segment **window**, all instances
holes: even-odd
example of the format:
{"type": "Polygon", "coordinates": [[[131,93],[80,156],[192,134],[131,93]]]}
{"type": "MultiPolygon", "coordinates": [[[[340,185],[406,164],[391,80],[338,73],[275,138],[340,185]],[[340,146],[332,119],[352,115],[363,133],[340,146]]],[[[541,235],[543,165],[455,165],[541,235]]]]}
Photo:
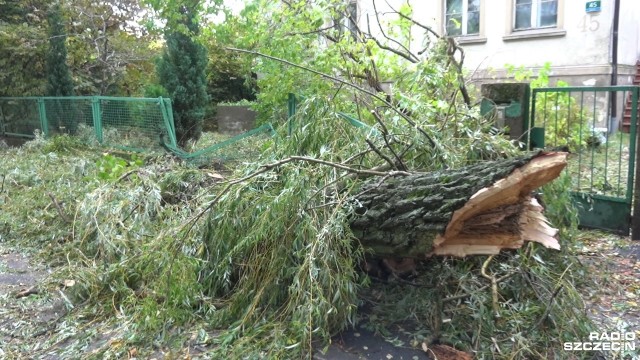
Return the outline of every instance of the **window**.
{"type": "Polygon", "coordinates": [[[446,0],[445,20],[446,24],[445,26],[447,35],[451,36],[472,35],[479,35],[480,31],[480,0],[446,0]]]}
{"type": "Polygon", "coordinates": [[[357,3],[355,2],[350,2],[347,8],[348,21],[347,26],[348,29],[351,33],[354,38],[355,36],[356,38],[358,29],[357,24],[358,14],[357,9],[358,11],[357,3]]]}
{"type": "Polygon", "coordinates": [[[539,28],[548,28],[557,26],[558,12],[558,0],[515,0],[514,19],[514,30],[525,30],[539,28]]]}
{"type": "Polygon", "coordinates": [[[349,31],[352,37],[356,39],[358,32],[358,28],[357,24],[358,16],[358,9],[357,2],[353,1],[350,1],[345,8],[343,13],[340,13],[339,17],[333,20],[334,27],[339,35],[339,36],[346,32],[345,31],[349,31]]]}

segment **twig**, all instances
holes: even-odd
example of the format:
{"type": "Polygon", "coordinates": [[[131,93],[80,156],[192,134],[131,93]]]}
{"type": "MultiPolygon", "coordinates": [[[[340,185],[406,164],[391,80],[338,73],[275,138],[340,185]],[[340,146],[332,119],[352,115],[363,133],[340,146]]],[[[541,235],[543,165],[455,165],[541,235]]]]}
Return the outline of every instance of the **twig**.
{"type": "MultiPolygon", "coordinates": [[[[548,316],[551,310],[551,306],[553,301],[563,287],[564,286],[560,283],[559,283],[554,291],[548,301],[547,306],[543,315],[534,326],[524,331],[525,336],[528,332],[529,332],[539,327],[548,316]]],[[[558,281],[560,281],[569,270],[571,268],[572,264],[571,264],[564,270],[560,277],[558,281]]]]}
{"type": "Polygon", "coordinates": [[[343,161],[342,160],[342,164],[347,164],[359,157],[363,156],[367,154],[372,150],[368,149],[355,154],[343,161]]]}
{"type": "Polygon", "coordinates": [[[121,223],[123,227],[124,227],[123,223],[127,221],[140,206],[140,203],[138,203],[129,213],[124,219],[122,219],[121,223]]]}
{"type": "Polygon", "coordinates": [[[0,188],[0,193],[3,193],[4,191],[4,185],[6,177],[6,175],[4,174],[2,174],[2,182],[0,188]]]}
{"type": "Polygon", "coordinates": [[[375,109],[370,110],[370,111],[375,120],[376,120],[381,127],[383,135],[384,134],[388,134],[389,132],[387,128],[379,114],[377,113],[376,109],[375,109]]]}
{"type": "Polygon", "coordinates": [[[336,26],[332,24],[326,27],[317,29],[312,31],[304,32],[296,32],[286,33],[285,36],[302,36],[320,33],[322,33],[325,31],[333,29],[336,26]]]}
{"type": "Polygon", "coordinates": [[[128,171],[119,177],[116,181],[117,182],[119,182],[130,176],[132,174],[139,171],[139,169],[133,169],[128,171]]]}
{"type": "Polygon", "coordinates": [[[65,223],[70,223],[70,221],[64,213],[62,209],[60,204],[58,203],[53,194],[49,192],[48,195],[52,201],[58,212],[60,216],[65,223]]]}
{"type": "MultiPolygon", "coordinates": [[[[385,32],[382,26],[376,4],[375,0],[372,3],[377,22],[382,35],[388,40],[398,45],[402,48],[405,53],[401,53],[400,51],[393,49],[388,48],[387,46],[383,46],[376,38],[372,36],[372,38],[380,48],[388,50],[404,58],[413,63],[418,63],[419,61],[418,57],[413,54],[405,45],[394,39],[389,37],[385,32]]],[[[368,33],[371,33],[370,29],[368,33]]]]}
{"type": "Polygon", "coordinates": [[[375,153],[382,158],[393,168],[397,170],[398,168],[396,164],[387,156],[380,151],[371,140],[367,139],[365,139],[366,142],[375,153]]]}
{"type": "Polygon", "coordinates": [[[25,289],[16,293],[15,298],[17,299],[25,297],[31,295],[40,293],[39,292],[39,288],[38,290],[37,286],[32,286],[32,287],[25,289]]]}
{"type": "Polygon", "coordinates": [[[397,169],[405,171],[408,169],[402,160],[402,156],[399,156],[392,148],[388,138],[389,132],[382,119],[375,109],[372,109],[370,112],[374,118],[382,128],[382,137],[385,142],[386,146],[395,158],[398,164],[397,169]]]}
{"type": "Polygon", "coordinates": [[[488,275],[486,271],[489,264],[494,257],[494,255],[490,255],[485,261],[482,266],[481,271],[482,276],[490,280],[491,281],[492,297],[492,304],[494,312],[494,317],[499,318],[500,317],[498,300],[497,279],[492,275],[488,275]]]}
{"type": "Polygon", "coordinates": [[[402,18],[411,22],[415,25],[422,28],[437,38],[440,39],[441,37],[437,32],[430,27],[421,23],[410,17],[403,14],[399,11],[393,8],[389,2],[390,1],[385,1],[388,6],[394,13],[398,15],[402,18]]]}
{"type": "MultiPolygon", "coordinates": [[[[370,35],[370,29],[368,34],[367,34],[366,38],[373,40],[380,49],[386,50],[399,56],[403,58],[412,63],[417,64],[420,60],[403,45],[394,39],[389,38],[383,31],[382,33],[384,37],[393,42],[399,45],[403,49],[401,50],[395,49],[380,42],[380,40],[375,37],[370,35]]],[[[376,18],[379,16],[376,12],[376,18]]],[[[360,31],[363,35],[366,33],[360,31]]],[[[369,21],[367,16],[367,18],[367,24],[369,21]]],[[[379,22],[378,19],[379,26],[381,26],[379,22]]]]}
{"type": "MultiPolygon", "coordinates": [[[[309,210],[309,209],[313,209],[315,207],[307,208],[307,206],[312,199],[316,196],[321,193],[324,193],[327,188],[333,185],[337,185],[341,183],[342,179],[347,176],[345,175],[341,175],[336,179],[331,181],[325,185],[315,191],[312,195],[308,197],[307,201],[305,203],[304,207],[309,210]]],[[[321,207],[326,205],[327,204],[320,206],[321,207]]]]}
{"type": "Polygon", "coordinates": [[[547,306],[544,313],[534,326],[526,330],[525,334],[539,327],[548,316],[551,310],[552,304],[553,301],[563,287],[563,285],[559,284],[554,291],[548,301],[547,306]]]}
{"type": "Polygon", "coordinates": [[[454,38],[448,38],[448,42],[450,49],[448,52],[451,61],[455,67],[457,72],[458,83],[459,89],[463,97],[464,101],[468,108],[471,107],[471,99],[465,84],[463,72],[463,64],[465,55],[464,51],[456,42],[454,38]],[[460,53],[460,61],[456,61],[455,55],[456,51],[460,53]]]}

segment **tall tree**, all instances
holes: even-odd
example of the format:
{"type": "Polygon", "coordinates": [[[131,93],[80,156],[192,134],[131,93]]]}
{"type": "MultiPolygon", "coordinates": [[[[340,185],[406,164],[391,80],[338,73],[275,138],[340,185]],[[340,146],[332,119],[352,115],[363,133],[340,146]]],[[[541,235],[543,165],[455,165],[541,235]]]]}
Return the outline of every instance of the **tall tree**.
{"type": "Polygon", "coordinates": [[[46,90],[45,67],[46,41],[42,40],[47,37],[46,16],[47,0],[32,0],[28,1],[20,0],[11,1],[5,0],[0,0],[0,70],[0,96],[38,96],[44,94],[46,90]]]}
{"type": "Polygon", "coordinates": [[[202,131],[202,124],[207,100],[205,71],[207,64],[207,57],[205,48],[195,40],[200,30],[196,17],[197,13],[194,7],[182,6],[179,11],[181,16],[174,23],[169,25],[165,34],[166,48],[157,68],[160,82],[168,92],[173,102],[173,106],[177,140],[182,148],[192,139],[198,140],[202,131]]]}
{"type": "Polygon", "coordinates": [[[78,94],[95,95],[134,95],[139,94],[150,78],[140,74],[154,71],[153,58],[160,54],[153,45],[157,35],[146,30],[146,25],[151,15],[150,8],[138,0],[74,0],[64,5],[64,10],[70,21],[70,32],[75,35],[68,40],[70,66],[77,81],[76,90],[78,94]]]}
{"type": "Polygon", "coordinates": [[[48,13],[49,33],[49,42],[50,46],[48,50],[46,58],[48,86],[47,87],[47,95],[52,96],[69,96],[73,94],[73,83],[67,62],[66,35],[61,13],[60,5],[56,2],[50,9],[48,13]]]}

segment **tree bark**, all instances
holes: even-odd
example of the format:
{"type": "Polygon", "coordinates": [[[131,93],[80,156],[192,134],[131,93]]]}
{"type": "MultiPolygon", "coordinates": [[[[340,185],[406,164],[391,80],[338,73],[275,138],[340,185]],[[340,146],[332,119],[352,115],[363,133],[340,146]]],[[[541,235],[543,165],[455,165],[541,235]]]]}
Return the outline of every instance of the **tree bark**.
{"type": "Polygon", "coordinates": [[[556,178],[566,164],[566,153],[546,153],[540,152],[516,158],[487,162],[454,170],[447,170],[431,173],[418,173],[407,176],[387,179],[381,183],[379,179],[366,183],[357,198],[359,205],[356,216],[351,223],[352,230],[365,248],[371,250],[376,257],[391,258],[422,258],[434,255],[449,255],[462,257],[467,255],[494,254],[503,249],[512,249],[521,247],[525,241],[535,241],[551,248],[560,249],[555,237],[557,230],[550,227],[542,214],[542,208],[531,195],[532,191],[556,178]]]}

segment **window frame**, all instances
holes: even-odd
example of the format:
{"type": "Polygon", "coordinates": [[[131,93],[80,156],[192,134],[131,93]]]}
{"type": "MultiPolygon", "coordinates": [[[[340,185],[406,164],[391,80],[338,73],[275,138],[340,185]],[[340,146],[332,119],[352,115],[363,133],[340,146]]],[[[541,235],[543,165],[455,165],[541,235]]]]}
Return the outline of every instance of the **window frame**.
{"type": "Polygon", "coordinates": [[[453,37],[475,37],[479,36],[482,32],[483,18],[482,20],[483,6],[484,0],[479,0],[480,3],[478,8],[479,18],[479,25],[477,33],[469,34],[468,31],[468,23],[469,17],[468,2],[471,0],[462,0],[462,10],[461,33],[453,35],[446,32],[448,25],[447,17],[450,13],[448,11],[447,4],[447,0],[444,0],[444,7],[443,26],[446,36],[453,37]]]}
{"type": "Polygon", "coordinates": [[[352,38],[357,38],[358,30],[359,29],[358,18],[360,14],[359,1],[357,0],[349,0],[344,3],[346,3],[345,12],[339,17],[331,20],[333,28],[337,31],[340,37],[345,34],[349,33],[352,38]],[[355,14],[355,19],[351,16],[355,14]]]}
{"type": "Polygon", "coordinates": [[[507,20],[505,24],[505,34],[502,39],[504,41],[511,41],[529,39],[559,37],[566,36],[567,31],[564,28],[564,9],[566,0],[557,0],[557,4],[556,25],[552,27],[547,26],[543,27],[538,27],[523,29],[515,29],[515,22],[516,0],[512,0],[508,2],[507,11],[507,20]]]}
{"type": "Polygon", "coordinates": [[[478,33],[470,34],[464,34],[467,30],[468,14],[468,0],[463,0],[463,21],[462,26],[464,26],[464,32],[458,35],[452,35],[447,33],[447,0],[437,1],[437,5],[441,6],[440,10],[441,16],[441,33],[445,36],[455,38],[461,44],[479,44],[486,43],[487,39],[485,36],[485,23],[484,19],[486,11],[485,5],[486,7],[487,0],[480,0],[479,9],[479,29],[478,33]]]}
{"type": "Polygon", "coordinates": [[[516,0],[512,0],[512,32],[521,31],[527,31],[539,29],[549,29],[558,28],[560,0],[535,0],[531,0],[531,7],[530,22],[531,26],[526,28],[516,28],[516,22],[517,18],[516,14],[517,8],[516,0]],[[540,26],[541,19],[541,10],[543,2],[551,2],[555,1],[556,5],[556,20],[554,25],[540,26]]]}

